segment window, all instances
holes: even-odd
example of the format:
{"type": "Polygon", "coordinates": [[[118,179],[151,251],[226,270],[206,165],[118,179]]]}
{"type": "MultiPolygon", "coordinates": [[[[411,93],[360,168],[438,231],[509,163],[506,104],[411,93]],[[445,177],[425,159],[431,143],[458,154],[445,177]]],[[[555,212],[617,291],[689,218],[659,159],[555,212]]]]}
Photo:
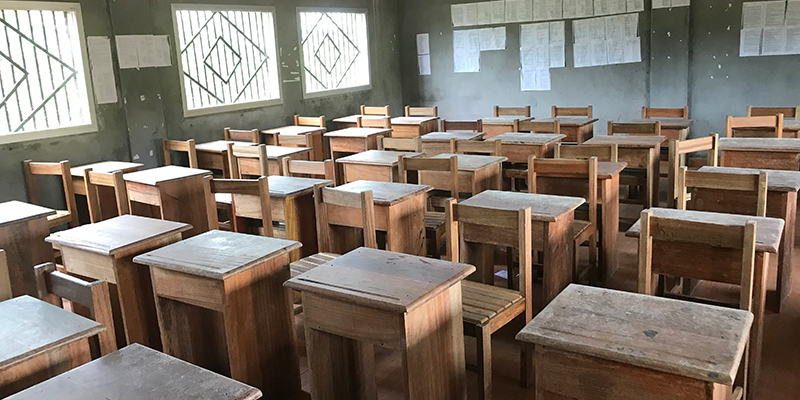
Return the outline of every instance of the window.
{"type": "Polygon", "coordinates": [[[85,48],[80,5],[75,3],[0,1],[0,143],[5,143],[93,131],[97,130],[93,106],[90,105],[91,91],[87,68],[88,63],[85,48]]]}
{"type": "Polygon", "coordinates": [[[303,83],[305,98],[348,91],[368,89],[370,85],[370,78],[368,48],[367,17],[366,10],[350,11],[325,11],[304,9],[300,8],[299,13],[300,38],[302,52],[303,74],[303,83]]]}
{"type": "Polygon", "coordinates": [[[273,9],[268,7],[239,7],[199,5],[173,5],[179,65],[183,73],[182,88],[184,115],[191,116],[251,108],[280,103],[280,88],[277,61],[273,9]]]}

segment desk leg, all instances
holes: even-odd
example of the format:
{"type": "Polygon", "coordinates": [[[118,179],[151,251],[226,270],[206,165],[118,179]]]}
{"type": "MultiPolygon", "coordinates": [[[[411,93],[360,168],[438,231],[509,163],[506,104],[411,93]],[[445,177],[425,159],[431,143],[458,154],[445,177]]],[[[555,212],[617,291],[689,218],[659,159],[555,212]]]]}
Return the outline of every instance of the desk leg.
{"type": "Polygon", "coordinates": [[[765,306],[766,300],[766,283],[767,269],[769,266],[770,253],[757,252],[756,256],[753,280],[753,297],[752,310],[754,317],[749,345],[750,353],[748,379],[748,393],[754,393],[758,379],[760,370],[763,338],[765,306]]]}
{"type": "Polygon", "coordinates": [[[784,219],[785,223],[784,227],[784,231],[781,242],[781,248],[778,256],[777,275],[778,276],[776,288],[779,298],[777,311],[779,312],[785,307],[792,289],[792,275],[796,217],[797,199],[797,192],[791,192],[782,194],[780,203],[781,213],[777,215],[767,215],[784,219]]]}
{"type": "Polygon", "coordinates": [[[425,224],[424,220],[426,195],[418,195],[412,198],[390,206],[388,210],[389,218],[387,228],[386,249],[389,251],[414,255],[426,256],[426,248],[425,224]]]}
{"type": "Polygon", "coordinates": [[[648,150],[647,175],[647,183],[645,204],[645,208],[658,207],[659,189],[659,182],[660,174],[659,169],[660,163],[659,148],[654,148],[648,150]]]}
{"type": "Polygon", "coordinates": [[[602,202],[601,211],[602,224],[600,241],[601,245],[598,278],[603,286],[608,282],[616,271],[618,265],[617,254],[617,243],[619,231],[619,174],[612,178],[600,181],[601,195],[602,202]]]}
{"type": "MultiPolygon", "coordinates": [[[[461,257],[461,262],[470,264],[476,266],[476,272],[470,275],[467,279],[477,282],[494,285],[494,246],[489,244],[478,243],[461,241],[460,245],[461,257]]],[[[509,280],[513,280],[514,276],[509,276],[509,280]]]]}
{"type": "Polygon", "coordinates": [[[308,361],[311,378],[311,400],[377,400],[377,393],[374,372],[375,365],[373,345],[361,342],[311,328],[306,325],[305,334],[308,361]]]}
{"type": "MultiPolygon", "coordinates": [[[[124,329],[128,344],[137,343],[158,350],[162,348],[155,302],[153,294],[153,288],[149,267],[134,263],[132,259],[134,255],[113,260],[119,300],[123,318],[124,329]]],[[[180,239],[175,238],[172,243],[180,239]]]]}
{"type": "Polygon", "coordinates": [[[454,400],[466,400],[465,362],[463,334],[461,286],[460,282],[441,293],[407,315],[405,319],[405,338],[406,346],[403,352],[403,368],[406,374],[406,391],[408,400],[426,400],[431,399],[454,400]],[[431,362],[431,354],[436,354],[436,362],[431,362]]]}
{"type": "Polygon", "coordinates": [[[572,272],[572,262],[571,258],[573,253],[574,243],[572,232],[573,217],[571,213],[557,221],[546,223],[544,231],[544,265],[542,299],[541,308],[534,305],[535,310],[542,309],[573,281],[572,272]]]}
{"type": "Polygon", "coordinates": [[[303,244],[303,247],[292,252],[290,256],[291,261],[295,261],[303,257],[318,253],[316,222],[313,195],[311,194],[285,199],[283,210],[287,236],[287,239],[299,241],[303,244]]]}

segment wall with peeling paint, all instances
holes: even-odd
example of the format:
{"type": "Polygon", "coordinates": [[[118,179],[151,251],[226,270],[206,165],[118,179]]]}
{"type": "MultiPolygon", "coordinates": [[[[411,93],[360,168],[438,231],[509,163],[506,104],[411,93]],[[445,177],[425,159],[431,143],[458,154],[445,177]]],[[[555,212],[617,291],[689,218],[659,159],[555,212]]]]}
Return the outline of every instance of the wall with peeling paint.
{"type": "MultiPolygon", "coordinates": [[[[182,140],[193,138],[198,142],[221,139],[223,127],[248,128],[268,128],[290,124],[293,114],[326,115],[329,119],[357,113],[359,104],[390,105],[394,114],[400,114],[402,109],[398,35],[398,0],[304,0],[300,1],[262,0],[195,0],[179,1],[157,0],[81,0],[86,35],[94,36],[145,34],[169,35],[175,44],[171,10],[171,3],[199,3],[274,6],[276,10],[277,38],[283,100],[282,105],[188,118],[183,117],[179,67],[131,69],[118,71],[119,104],[97,106],[100,132],[59,138],[0,145],[0,202],[14,199],[27,200],[21,165],[23,160],[54,161],[69,159],[74,166],[104,160],[136,160],[151,168],[161,163],[158,149],[162,138],[182,140]],[[298,78],[300,73],[296,7],[362,8],[368,10],[372,90],[304,100],[298,78]]],[[[53,207],[63,207],[63,195],[54,181],[42,186],[44,203],[53,207]]]]}

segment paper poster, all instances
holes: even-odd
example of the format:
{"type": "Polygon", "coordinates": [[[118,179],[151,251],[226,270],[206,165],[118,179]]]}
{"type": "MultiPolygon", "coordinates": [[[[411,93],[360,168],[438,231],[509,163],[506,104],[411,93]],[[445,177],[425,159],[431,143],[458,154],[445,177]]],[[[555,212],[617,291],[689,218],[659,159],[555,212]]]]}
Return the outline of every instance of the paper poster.
{"type": "Polygon", "coordinates": [[[563,10],[562,14],[563,18],[568,19],[590,17],[594,15],[593,7],[594,1],[592,0],[563,0],[563,10]]]}
{"type": "Polygon", "coordinates": [[[786,26],[800,26],[800,0],[791,0],[787,2],[785,21],[786,26]]]}
{"type": "Polygon", "coordinates": [[[606,15],[610,14],[610,11],[609,0],[594,0],[594,15],[597,16],[606,15]]]}
{"type": "Polygon", "coordinates": [[[614,40],[609,40],[605,41],[606,47],[607,64],[621,64],[625,63],[624,48],[624,40],[620,39],[614,40]]]}
{"type": "Polygon", "coordinates": [[[740,57],[800,54],[800,13],[800,0],[764,1],[742,3],[742,28],[740,32],[740,57]]]}
{"type": "Polygon", "coordinates": [[[118,101],[113,65],[110,39],[106,37],[87,37],[87,45],[90,61],[94,95],[97,104],[104,104],[117,103],[118,101]]]}
{"type": "Polygon", "coordinates": [[[800,54],[800,26],[790,26],[786,28],[786,54],[800,54]]]}
{"type": "Polygon", "coordinates": [[[787,2],[785,0],[781,1],[764,1],[764,27],[771,27],[784,26],[785,20],[785,14],[787,2]]]}
{"type": "Polygon", "coordinates": [[[640,12],[644,11],[644,0],[626,0],[626,12],[630,13],[633,12],[640,12]]]}
{"type": "Polygon", "coordinates": [[[505,50],[506,46],[506,36],[505,27],[499,27],[497,28],[484,28],[479,30],[479,43],[480,51],[505,50]]]}
{"type": "Polygon", "coordinates": [[[168,36],[164,35],[159,36],[149,35],[118,35],[116,38],[118,61],[121,69],[152,67],[162,67],[171,66],[171,54],[168,36]]]}
{"type": "Polygon", "coordinates": [[[786,53],[786,39],[787,31],[786,27],[781,26],[779,27],[774,27],[764,28],[762,35],[762,43],[761,45],[762,55],[782,55],[786,53]]]}
{"type": "Polygon", "coordinates": [[[466,21],[466,12],[464,4],[451,4],[451,21],[453,26],[456,27],[467,26],[466,21]]]}
{"type": "Polygon", "coordinates": [[[565,21],[557,21],[555,22],[549,22],[549,42],[551,45],[556,44],[565,45],[565,21]]]}
{"type": "Polygon", "coordinates": [[[624,41],[624,63],[636,63],[641,62],[641,40],[640,36],[635,38],[629,38],[624,41]]]}
{"type": "Polygon", "coordinates": [[[759,27],[757,28],[746,28],[741,30],[740,37],[740,57],[759,56],[760,52],[761,40],[763,29],[759,27]]]}
{"type": "Polygon", "coordinates": [[[492,24],[492,2],[485,2],[477,3],[477,25],[488,25],[492,24]]]}
{"type": "Polygon", "coordinates": [[[169,37],[166,35],[157,35],[151,37],[153,54],[152,56],[153,64],[150,66],[157,67],[167,67],[172,65],[171,58],[171,52],[169,42],[169,37]]]}
{"type": "Polygon", "coordinates": [[[765,2],[747,2],[743,3],[742,14],[742,29],[757,28],[763,28],[765,25],[765,14],[766,10],[765,6],[765,2]]]}
{"type": "Polygon", "coordinates": [[[419,75],[431,75],[431,67],[430,54],[423,55],[418,55],[418,65],[419,75]]]}
{"type": "Polygon", "coordinates": [[[670,8],[671,6],[671,0],[652,0],[652,8],[655,9],[666,8],[670,8]]]}
{"type": "Polygon", "coordinates": [[[500,0],[498,1],[491,1],[491,24],[497,24],[506,22],[505,19],[505,0],[500,0]]]}
{"type": "Polygon", "coordinates": [[[592,66],[592,53],[591,42],[583,42],[581,43],[576,43],[573,45],[574,67],[577,68],[588,67],[592,66]]]}
{"type": "Polygon", "coordinates": [[[416,35],[417,54],[419,55],[430,54],[429,35],[428,33],[422,33],[416,35]]]}
{"type": "Polygon", "coordinates": [[[480,34],[479,30],[463,30],[453,32],[454,66],[454,72],[459,73],[480,72],[480,34]]]}
{"type": "Polygon", "coordinates": [[[521,91],[547,91],[551,90],[551,84],[550,71],[547,69],[523,69],[520,74],[521,80],[521,91]]]}
{"type": "Polygon", "coordinates": [[[630,13],[573,21],[573,52],[575,68],[594,66],[641,62],[641,41],[638,30],[639,13],[630,13]]]}
{"type": "Polygon", "coordinates": [[[137,46],[138,40],[136,36],[130,35],[119,35],[115,37],[116,41],[117,53],[119,68],[124,69],[139,68],[139,60],[137,50],[137,46]]]}
{"type": "Polygon", "coordinates": [[[550,44],[549,49],[550,68],[561,68],[565,67],[565,46],[562,42],[562,44],[550,44]]]}

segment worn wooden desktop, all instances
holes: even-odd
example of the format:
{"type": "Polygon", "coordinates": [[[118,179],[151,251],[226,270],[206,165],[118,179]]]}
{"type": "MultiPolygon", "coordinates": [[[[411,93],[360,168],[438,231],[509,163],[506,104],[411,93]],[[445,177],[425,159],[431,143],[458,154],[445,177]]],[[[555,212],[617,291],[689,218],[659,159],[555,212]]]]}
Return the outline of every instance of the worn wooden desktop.
{"type": "Polygon", "coordinates": [[[504,116],[482,118],[483,129],[486,134],[484,138],[486,139],[494,137],[504,133],[514,131],[515,122],[519,122],[530,121],[534,119],[533,117],[526,117],[523,115],[506,115],[504,116]]]}
{"type": "Polygon", "coordinates": [[[691,119],[675,118],[648,118],[646,119],[639,119],[627,121],[633,123],[640,123],[653,122],[657,121],[661,122],[661,132],[662,136],[666,136],[668,140],[680,140],[682,141],[688,139],[689,132],[695,121],[691,119]]]}
{"type": "Polygon", "coordinates": [[[451,152],[450,139],[476,141],[480,141],[486,134],[482,132],[460,131],[451,131],[449,132],[431,132],[421,137],[423,153],[425,157],[431,157],[439,154],[451,152]]]}
{"type": "Polygon", "coordinates": [[[344,172],[344,182],[347,183],[362,180],[366,180],[386,182],[399,182],[398,167],[398,159],[401,155],[410,158],[420,157],[422,153],[378,150],[369,150],[364,152],[354,154],[337,159],[335,163],[342,164],[344,172]]]}
{"type": "MultiPolygon", "coordinates": [[[[363,128],[351,127],[329,132],[324,135],[329,141],[329,149],[331,153],[331,160],[335,160],[341,157],[370,150],[377,150],[377,136],[381,135],[385,137],[391,137],[392,129],[374,128],[363,128]]],[[[344,172],[338,163],[336,170],[337,182],[344,182],[344,172]]]]}
{"type": "Polygon", "coordinates": [[[769,169],[797,171],[800,167],[800,139],[788,138],[720,138],[719,142],[720,156],[720,166],[731,167],[769,169]]]}
{"type": "Polygon", "coordinates": [[[333,122],[337,123],[337,128],[343,130],[349,128],[357,128],[357,120],[359,117],[363,120],[391,120],[392,117],[383,115],[366,115],[356,114],[358,115],[353,115],[334,119],[333,122]]]}
{"type": "Polygon", "coordinates": [[[407,137],[415,137],[424,135],[428,133],[436,131],[438,129],[439,121],[439,117],[432,117],[427,116],[423,117],[396,117],[391,119],[392,132],[392,137],[396,137],[400,138],[407,137]]]}
{"type": "Polygon", "coordinates": [[[470,265],[406,255],[366,248],[359,248],[289,280],[285,285],[302,293],[305,319],[307,351],[311,376],[312,400],[376,399],[374,345],[399,350],[402,354],[403,391],[407,400],[449,399],[466,400],[466,372],[462,320],[461,281],[476,269],[470,265]]]}
{"type": "Polygon", "coordinates": [[[785,119],[784,118],[783,138],[800,138],[800,119],[785,119]]]}
{"type": "Polygon", "coordinates": [[[282,145],[275,140],[277,134],[280,136],[303,136],[305,139],[304,147],[312,148],[310,156],[310,161],[325,161],[327,152],[324,147],[323,135],[326,131],[326,128],[315,126],[284,126],[286,127],[275,128],[267,130],[263,130],[260,132],[265,138],[266,145],[282,145]]]}
{"type": "Polygon", "coordinates": [[[303,247],[290,253],[291,262],[318,252],[317,243],[316,213],[313,195],[313,189],[315,185],[333,186],[334,182],[329,180],[281,176],[270,176],[268,180],[272,211],[272,221],[285,223],[285,231],[275,230],[276,237],[302,242],[303,247]]]}
{"type": "Polygon", "coordinates": [[[159,325],[165,353],[261,389],[267,399],[296,399],[301,393],[300,376],[291,293],[281,285],[290,278],[288,253],[302,246],[299,242],[261,236],[214,230],[135,257],[134,262],[150,266],[159,319],[159,325]]]}
{"type": "Polygon", "coordinates": [[[146,399],[194,400],[199,399],[230,400],[255,400],[261,398],[261,392],[257,389],[140,345],[134,344],[62,374],[10,397],[9,400],[31,400],[48,399],[71,400],[146,399]]]}
{"type": "MultiPolygon", "coordinates": [[[[543,252],[544,259],[543,286],[541,301],[536,303],[535,307],[540,308],[547,304],[573,280],[572,271],[572,257],[574,245],[572,230],[572,223],[574,219],[574,210],[584,203],[584,198],[533,194],[517,192],[490,191],[483,192],[461,202],[461,204],[489,209],[511,210],[515,211],[527,208],[531,208],[532,230],[532,249],[543,252]]],[[[484,230],[470,230],[465,232],[480,232],[481,237],[475,238],[474,243],[467,243],[470,247],[468,262],[476,266],[477,270],[474,279],[483,283],[494,284],[494,245],[482,243],[491,243],[492,231],[488,227],[484,230]]],[[[470,237],[464,236],[464,242],[471,242],[470,237]]]]}
{"type": "MultiPolygon", "coordinates": [[[[795,245],[795,239],[798,191],[800,191],[800,172],[775,170],[716,167],[705,166],[700,168],[700,172],[711,172],[757,174],[761,171],[767,172],[768,178],[767,207],[766,217],[780,218],[785,221],[784,230],[778,255],[776,291],[778,295],[778,300],[773,309],[778,312],[785,306],[792,289],[793,254],[795,245]]],[[[700,191],[696,189],[692,202],[702,201],[702,209],[710,211],[749,215],[756,209],[756,196],[725,190],[723,198],[718,197],[724,193],[711,190],[704,190],[700,191]],[[717,201],[724,201],[725,208],[714,206],[717,201]]]]}
{"type": "Polygon", "coordinates": [[[54,261],[54,254],[52,248],[45,242],[45,238],[50,234],[50,228],[47,220],[47,216],[56,214],[55,210],[40,206],[14,200],[7,202],[0,203],[0,249],[4,249],[7,255],[11,292],[13,296],[28,295],[37,296],[36,286],[33,266],[43,263],[54,261]]]}
{"type": "MultiPolygon", "coordinates": [[[[410,184],[367,181],[357,181],[336,187],[338,189],[357,193],[372,190],[375,209],[375,229],[386,233],[386,241],[385,248],[390,251],[422,256],[426,255],[425,226],[426,194],[434,188],[430,186],[410,184]]],[[[327,204],[329,225],[337,225],[331,229],[343,231],[341,235],[332,235],[332,240],[335,251],[341,254],[343,249],[351,249],[359,246],[352,241],[359,241],[362,235],[354,235],[350,234],[354,228],[362,226],[361,212],[357,209],[336,206],[327,204]]]]}
{"type": "MultiPolygon", "coordinates": [[[[618,267],[617,243],[619,232],[619,180],[621,171],[627,166],[625,162],[598,162],[598,188],[600,219],[600,227],[599,265],[602,273],[600,277],[605,277],[606,282],[611,278],[618,267]]],[[[537,189],[547,192],[556,191],[576,197],[583,197],[587,190],[587,179],[577,179],[561,177],[557,178],[545,177],[537,177],[537,189]]]]}
{"type": "Polygon", "coordinates": [[[128,192],[132,214],[158,218],[170,221],[183,222],[191,225],[192,229],[185,233],[186,238],[209,230],[206,206],[203,178],[211,174],[209,170],[195,169],[178,166],[166,166],[130,173],[124,175],[128,192]]]}
{"type": "Polygon", "coordinates": [[[5,397],[39,383],[91,360],[89,338],[105,330],[101,324],[29,296],[23,295],[0,303],[0,397],[5,397]]]}
{"type": "MultiPolygon", "coordinates": [[[[144,167],[144,164],[138,163],[114,161],[105,161],[70,168],[70,173],[72,177],[72,184],[75,195],[86,196],[86,190],[83,173],[85,169],[92,169],[93,172],[108,173],[119,171],[126,173],[137,171],[144,167]]],[[[116,198],[113,187],[102,186],[98,186],[97,189],[103,219],[107,219],[118,215],[116,198]]]]}
{"type": "MultiPolygon", "coordinates": [[[[726,224],[743,226],[749,221],[756,221],[756,255],[753,279],[753,309],[754,319],[750,342],[752,356],[749,361],[752,370],[756,372],[748,377],[749,382],[748,387],[755,388],[754,384],[757,380],[757,372],[761,363],[761,350],[762,346],[766,297],[766,284],[767,270],[771,254],[778,254],[785,221],[775,218],[766,218],[742,215],[668,209],[662,208],[652,208],[652,216],[674,219],[685,219],[689,221],[705,222],[712,223],[723,220],[726,224]]],[[[665,262],[672,262],[677,265],[689,263],[695,263],[699,265],[719,263],[719,258],[714,255],[719,251],[728,251],[728,249],[704,247],[704,251],[698,251],[698,247],[690,243],[671,242],[669,247],[665,246],[654,246],[652,258],[659,257],[665,262]]],[[[626,232],[626,236],[638,238],[641,230],[641,219],[626,232]]],[[[742,269],[740,263],[733,268],[742,269]]]]}
{"type": "MultiPolygon", "coordinates": [[[[288,157],[292,160],[309,160],[311,154],[313,149],[306,147],[292,147],[268,145],[266,146],[268,171],[269,176],[277,175],[281,175],[282,166],[281,163],[281,158],[288,157]]],[[[254,176],[261,176],[261,170],[258,158],[254,158],[238,157],[239,167],[239,171],[241,175],[254,176]]]]}
{"type": "Polygon", "coordinates": [[[549,122],[560,121],[561,134],[567,135],[563,142],[574,142],[581,144],[593,137],[593,131],[594,123],[599,120],[595,118],[579,117],[555,117],[536,120],[540,122],[549,122]]]}
{"type": "MultiPolygon", "coordinates": [[[[508,158],[499,156],[471,155],[457,154],[459,174],[459,187],[461,192],[467,192],[473,195],[477,194],[486,190],[502,190],[502,164],[508,158]]],[[[450,179],[449,172],[419,171],[419,183],[422,184],[430,185],[437,189],[450,190],[452,186],[450,179]]],[[[437,159],[448,159],[455,154],[443,153],[430,158],[437,159]]]]}
{"type": "Polygon", "coordinates": [[[212,169],[221,171],[224,178],[231,178],[229,159],[227,151],[227,144],[232,143],[238,146],[254,146],[255,143],[236,141],[217,140],[215,141],[195,145],[198,161],[198,167],[205,169],[212,169]]]}
{"type": "Polygon", "coordinates": [[[155,306],[152,295],[152,285],[149,271],[139,265],[133,264],[132,257],[181,240],[183,234],[191,229],[191,225],[182,223],[129,215],[123,215],[99,222],[55,233],[49,236],[46,240],[61,249],[64,267],[67,272],[93,279],[104,280],[115,286],[117,297],[111,301],[114,314],[121,317],[123,326],[117,326],[118,344],[123,347],[126,343],[140,343],[157,349],[161,347],[155,306]]]}
{"type": "Polygon", "coordinates": [[[502,155],[508,158],[507,162],[514,163],[527,163],[529,155],[533,155],[539,158],[552,158],[555,144],[563,140],[566,136],[562,134],[544,134],[520,132],[507,132],[486,140],[491,141],[501,140],[501,145],[502,155]]]}
{"type": "Polygon", "coordinates": [[[658,204],[660,147],[667,137],[661,136],[633,136],[615,135],[613,136],[597,136],[585,142],[584,145],[603,145],[618,144],[619,161],[627,163],[627,168],[634,169],[645,169],[647,173],[647,181],[645,198],[646,208],[659,205],[658,204]]]}
{"type": "Polygon", "coordinates": [[[666,399],[729,400],[753,319],[749,312],[585,286],[571,285],[517,334],[516,338],[534,350],[536,398],[588,400],[607,399],[641,399],[662,400],[666,399]]]}

